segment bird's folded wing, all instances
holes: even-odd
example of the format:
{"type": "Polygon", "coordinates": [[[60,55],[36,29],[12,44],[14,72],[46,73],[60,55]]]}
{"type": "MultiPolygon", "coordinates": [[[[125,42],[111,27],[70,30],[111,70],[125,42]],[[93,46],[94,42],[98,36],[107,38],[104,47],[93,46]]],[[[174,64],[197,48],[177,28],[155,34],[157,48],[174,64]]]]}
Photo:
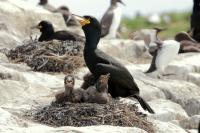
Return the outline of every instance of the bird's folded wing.
{"type": "Polygon", "coordinates": [[[112,65],[113,64],[106,64],[98,63],[96,67],[97,67],[97,70],[100,75],[105,74],[111,73],[110,74],[111,78],[109,79],[112,80],[113,83],[118,83],[115,85],[119,85],[127,88],[133,89],[132,88],[134,85],[135,87],[134,80],[130,74],[125,71],[124,70],[112,65]]]}

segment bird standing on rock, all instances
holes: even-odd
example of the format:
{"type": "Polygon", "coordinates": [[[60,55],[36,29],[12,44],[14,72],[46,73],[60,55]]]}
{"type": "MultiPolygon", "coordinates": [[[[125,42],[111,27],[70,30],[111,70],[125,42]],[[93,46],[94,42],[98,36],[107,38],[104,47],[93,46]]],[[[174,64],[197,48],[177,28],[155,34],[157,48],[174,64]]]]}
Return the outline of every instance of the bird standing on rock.
{"type": "Polygon", "coordinates": [[[130,73],[123,65],[113,58],[100,50],[97,47],[98,44],[101,36],[101,26],[99,22],[98,22],[96,18],[89,16],[80,17],[76,16],[82,26],[82,28],[85,34],[86,40],[84,50],[84,58],[86,65],[97,81],[97,79],[101,76],[99,75],[104,75],[108,73],[110,73],[110,78],[108,82],[108,91],[111,95],[113,97],[128,97],[130,96],[136,98],[139,102],[143,109],[149,111],[150,113],[154,113],[154,112],[147,102],[140,96],[139,95],[139,89],[132,76],[130,73]]]}
{"type": "Polygon", "coordinates": [[[144,40],[145,44],[149,50],[150,54],[154,55],[153,56],[153,57],[150,67],[146,73],[150,73],[156,71],[157,69],[158,73],[158,77],[165,75],[164,72],[165,67],[177,56],[180,48],[180,43],[174,40],[168,40],[162,41],[158,39],[158,33],[163,31],[157,28],[155,29],[144,29],[134,32],[133,35],[134,39],[140,39],[144,40]]]}
{"type": "Polygon", "coordinates": [[[124,5],[126,5],[120,0],[111,0],[111,4],[107,11],[105,13],[101,20],[101,28],[102,30],[101,37],[104,37],[110,39],[116,38],[117,34],[117,31],[120,25],[122,13],[121,8],[119,4],[120,3],[124,5]]]}
{"type": "Polygon", "coordinates": [[[37,26],[35,26],[31,28],[36,28],[40,30],[41,34],[41,36],[40,36],[38,41],[40,42],[45,41],[50,41],[54,39],[64,41],[84,41],[84,38],[81,36],[76,34],[69,31],[56,31],[55,33],[54,28],[51,22],[47,21],[43,21],[45,20],[41,21],[37,26]]]}

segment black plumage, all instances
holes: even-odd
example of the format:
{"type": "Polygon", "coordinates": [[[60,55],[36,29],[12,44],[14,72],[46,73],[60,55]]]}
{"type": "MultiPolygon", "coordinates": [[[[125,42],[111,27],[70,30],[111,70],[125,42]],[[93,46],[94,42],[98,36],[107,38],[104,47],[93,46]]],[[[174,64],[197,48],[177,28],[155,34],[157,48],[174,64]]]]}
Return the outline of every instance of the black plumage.
{"type": "Polygon", "coordinates": [[[85,34],[86,40],[84,51],[84,56],[85,62],[90,71],[94,76],[97,80],[98,79],[100,75],[104,75],[108,73],[110,73],[109,88],[108,92],[110,93],[112,97],[126,97],[131,96],[137,99],[143,108],[143,109],[147,110],[151,113],[155,113],[154,112],[149,105],[144,99],[139,96],[139,89],[132,76],[128,70],[120,63],[116,60],[110,56],[98,49],[97,50],[97,46],[99,42],[101,34],[101,28],[100,24],[97,20],[96,18],[89,16],[84,16],[84,20],[90,21],[89,23],[85,24],[81,20],[83,30],[85,34]]]}
{"type": "Polygon", "coordinates": [[[55,33],[54,28],[51,22],[47,21],[42,21],[37,25],[37,29],[38,28],[40,29],[41,35],[38,40],[38,41],[42,42],[43,41],[49,41],[55,39],[55,40],[68,41],[66,40],[73,41],[84,41],[84,37],[81,36],[76,34],[69,31],[61,30],[63,31],[56,31],[55,33]]]}
{"type": "Polygon", "coordinates": [[[193,4],[193,9],[191,17],[191,30],[190,28],[191,32],[190,30],[192,36],[196,41],[200,42],[200,0],[193,0],[194,6],[193,4]]]}

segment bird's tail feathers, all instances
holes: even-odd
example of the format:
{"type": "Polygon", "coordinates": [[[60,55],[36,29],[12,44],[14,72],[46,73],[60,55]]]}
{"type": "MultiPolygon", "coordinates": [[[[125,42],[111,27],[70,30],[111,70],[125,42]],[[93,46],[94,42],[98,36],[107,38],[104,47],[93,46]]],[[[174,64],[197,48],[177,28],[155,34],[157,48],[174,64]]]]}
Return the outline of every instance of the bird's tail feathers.
{"type": "Polygon", "coordinates": [[[144,110],[146,110],[150,113],[154,114],[155,113],[148,103],[140,96],[137,94],[132,96],[137,99],[144,110]]]}

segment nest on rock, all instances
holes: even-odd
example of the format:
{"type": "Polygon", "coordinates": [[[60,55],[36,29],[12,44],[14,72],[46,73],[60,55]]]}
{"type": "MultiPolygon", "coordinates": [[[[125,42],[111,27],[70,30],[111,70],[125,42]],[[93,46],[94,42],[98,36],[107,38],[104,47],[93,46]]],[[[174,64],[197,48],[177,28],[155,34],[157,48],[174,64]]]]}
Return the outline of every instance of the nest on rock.
{"type": "Polygon", "coordinates": [[[149,133],[154,133],[154,131],[152,127],[152,123],[148,122],[145,117],[141,115],[141,112],[138,112],[138,110],[137,106],[133,105],[128,105],[117,102],[117,100],[115,100],[109,104],[105,104],[83,103],[73,103],[65,102],[58,104],[53,103],[49,106],[44,107],[42,108],[38,108],[34,110],[29,111],[24,115],[30,119],[40,123],[55,127],[66,126],[73,126],[78,127],[82,126],[103,125],[121,126],[126,127],[137,127],[147,131],[149,133]]]}
{"type": "Polygon", "coordinates": [[[7,55],[12,62],[17,63],[21,62],[28,63],[26,64],[32,68],[32,69],[36,71],[49,72],[62,72],[71,73],[75,70],[79,68],[84,66],[83,53],[83,42],[78,42],[68,41],[62,42],[64,41],[54,41],[44,42],[30,41],[23,45],[22,45],[10,50],[7,55]]]}

